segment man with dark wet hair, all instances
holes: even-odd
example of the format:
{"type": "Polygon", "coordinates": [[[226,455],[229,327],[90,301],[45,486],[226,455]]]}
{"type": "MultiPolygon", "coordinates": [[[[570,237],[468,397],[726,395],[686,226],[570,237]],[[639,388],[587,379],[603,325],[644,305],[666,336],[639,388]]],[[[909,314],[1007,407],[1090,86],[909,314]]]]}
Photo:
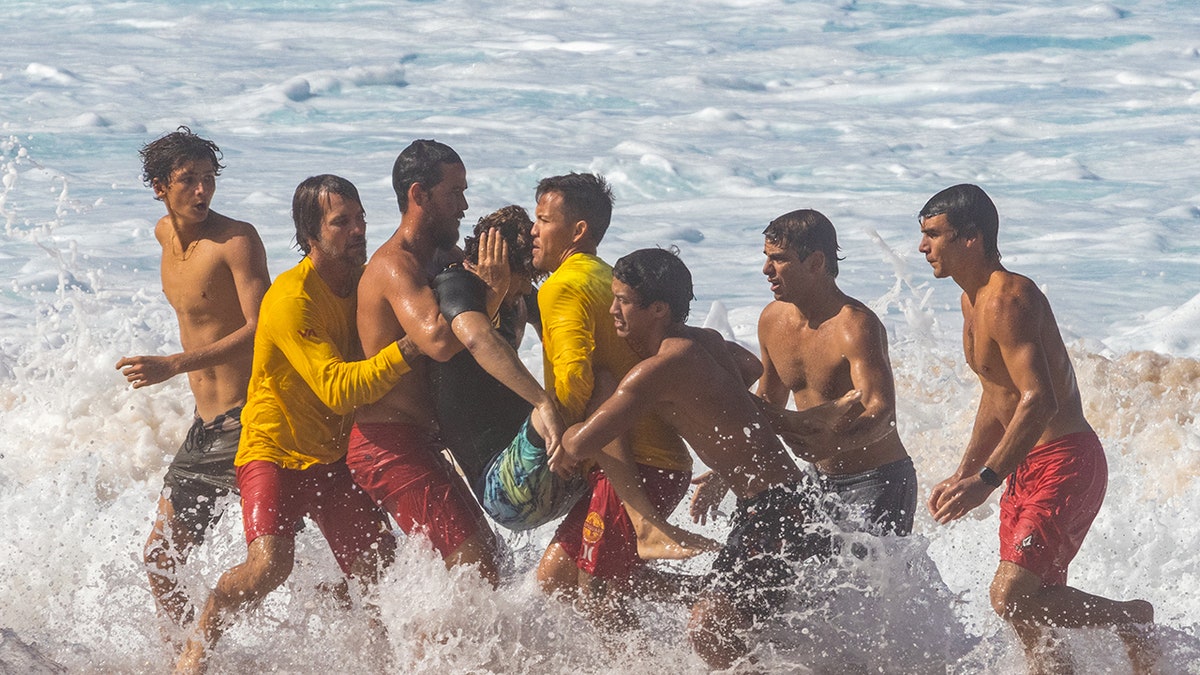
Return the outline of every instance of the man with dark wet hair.
{"type": "Polygon", "coordinates": [[[798,456],[810,462],[809,473],[824,492],[837,498],[829,501],[832,516],[850,529],[881,534],[910,534],[916,506],[917,483],[914,465],[899,437],[896,426],[894,380],[889,360],[886,329],[872,310],[837,287],[839,245],[833,224],[819,211],[804,208],[777,217],[764,230],[764,272],[775,298],[761,312],[758,327],[763,369],[756,393],[770,404],[767,416],[798,456]],[[861,397],[856,413],[826,433],[806,433],[794,423],[796,414],[785,409],[790,396],[800,411],[832,401],[857,390],[861,397]]]}
{"type": "Polygon", "coordinates": [[[220,515],[221,497],[237,487],[233,463],[241,430],[240,415],[250,374],[252,347],[261,299],[270,282],[264,247],[253,225],[218,214],[210,208],[221,168],[219,147],[184,126],[142,147],[143,178],[168,211],[156,224],[155,236],[162,250],[161,277],[163,291],[176,313],[183,351],[168,355],[142,355],[122,358],[116,365],[134,388],[147,387],[186,372],[195,402],[194,423],[167,470],[154,524],[144,552],[152,593],[160,610],[181,628],[191,619],[195,608],[176,583],[178,570],[220,515]]]}
{"type": "Polygon", "coordinates": [[[1100,441],[1084,415],[1072,363],[1045,295],[1030,278],[1008,271],[1001,263],[997,242],[998,213],[990,197],[977,185],[959,184],[935,194],[920,211],[921,250],[937,278],[951,277],[962,289],[963,346],[968,364],[980,378],[982,393],[972,432],[956,472],[935,486],[927,504],[932,515],[942,525],[960,518],[986,501],[992,492],[1008,481],[1001,500],[1000,563],[989,588],[993,609],[1016,630],[1032,669],[1037,672],[1070,672],[1072,663],[1053,638],[1053,629],[1111,625],[1124,642],[1136,673],[1154,672],[1155,650],[1149,637],[1155,611],[1145,600],[1116,601],[1066,586],[1068,569],[1103,502],[1107,483],[1107,462],[1100,441]]]}
{"type": "MultiPolygon", "coordinates": [[[[732,529],[692,610],[688,636],[700,656],[714,669],[727,669],[748,652],[745,633],[780,609],[791,593],[796,579],[794,564],[814,555],[828,555],[832,528],[818,513],[814,495],[804,476],[770,426],[746,384],[738,356],[716,331],[684,325],[693,291],[690,272],[676,254],[660,249],[641,249],[621,258],[613,268],[611,317],[618,335],[625,339],[640,359],[623,377],[613,393],[584,420],[568,429],[563,440],[566,455],[576,461],[595,458],[649,409],[686,439],[695,453],[739,500],[732,529]]],[[[834,419],[858,399],[853,394],[823,408],[819,414],[834,419]]],[[[803,413],[807,425],[819,426],[816,410],[803,413]]]]}
{"type": "MultiPolygon", "coordinates": [[[[468,205],[464,194],[468,187],[465,166],[456,151],[435,140],[416,140],[406,147],[394,162],[392,180],[401,214],[400,225],[370,258],[358,289],[357,323],[364,354],[373,354],[402,338],[409,339],[425,356],[442,363],[464,349],[440,309],[430,281],[447,265],[462,260],[457,246],[459,223],[468,205]]],[[[430,387],[428,359],[415,363],[416,376],[404,378],[379,401],[357,410],[347,460],[358,482],[406,533],[423,533],[449,566],[471,565],[494,586],[499,583],[497,540],[478,503],[442,456],[434,400],[430,387]]],[[[494,314],[507,288],[507,267],[498,266],[501,277],[489,280],[497,292],[489,295],[488,316],[494,314]]]]}
{"type": "Polygon", "coordinates": [[[366,257],[365,216],[356,187],[344,178],[327,174],[308,178],[296,188],[292,208],[297,244],[305,254],[300,263],[277,278],[263,298],[243,419],[244,425],[235,462],[243,504],[243,521],[248,548],[246,561],[225,572],[218,581],[177,664],[177,673],[203,672],[211,649],[239,612],[284,583],[293,571],[296,523],[305,515],[317,523],[344,575],[365,585],[374,582],[392,558],[395,544],[384,515],[353,481],[345,460],[350,419],[355,407],[378,399],[410,370],[401,345],[393,342],[368,360],[360,360],[355,327],[356,290],[366,257]]]}

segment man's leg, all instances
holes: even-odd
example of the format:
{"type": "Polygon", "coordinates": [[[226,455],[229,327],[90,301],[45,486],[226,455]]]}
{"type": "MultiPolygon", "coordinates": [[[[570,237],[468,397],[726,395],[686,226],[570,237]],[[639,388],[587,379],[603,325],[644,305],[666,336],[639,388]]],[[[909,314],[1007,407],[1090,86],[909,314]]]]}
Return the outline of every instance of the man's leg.
{"type": "Polygon", "coordinates": [[[1043,586],[1041,579],[1034,573],[1008,561],[1001,561],[990,589],[992,608],[1014,627],[1023,643],[1026,653],[1035,672],[1062,672],[1063,662],[1052,645],[1046,646],[1046,632],[1049,627],[1071,628],[1112,626],[1123,639],[1137,672],[1152,665],[1155,655],[1147,637],[1149,625],[1153,623],[1153,606],[1143,600],[1118,601],[1090,594],[1068,586],[1043,586]]]}
{"type": "MultiPolygon", "coordinates": [[[[717,542],[669,523],[667,517],[651,501],[645,490],[645,484],[638,472],[628,435],[624,435],[591,457],[576,457],[577,460],[591,459],[599,465],[623,503],[637,536],[637,550],[639,557],[645,560],[662,559],[688,559],[701,553],[719,550],[721,545],[717,542]]],[[[615,391],[618,382],[607,371],[601,370],[596,375],[592,398],[586,411],[589,415],[615,391]]],[[[535,424],[540,421],[535,417],[535,424]]]]}
{"type": "Polygon", "coordinates": [[[449,568],[464,564],[474,565],[482,577],[494,586],[499,584],[498,546],[478,504],[462,480],[442,458],[440,446],[426,429],[409,425],[385,424],[356,424],[352,430],[346,464],[352,472],[354,482],[377,504],[383,507],[407,534],[423,529],[449,568]]]}
{"type": "Polygon", "coordinates": [[[720,592],[708,592],[693,606],[688,627],[689,640],[697,654],[714,670],[724,670],[730,668],[735,661],[748,653],[748,646],[736,633],[749,629],[751,620],[738,610],[729,596],[720,592]]]}
{"type": "Polygon", "coordinates": [[[208,654],[239,610],[262,599],[273,590],[283,584],[291,573],[294,562],[294,541],[290,536],[262,535],[249,544],[247,560],[222,575],[199,616],[195,631],[185,647],[176,667],[178,673],[204,673],[208,654]]]}
{"type": "Polygon", "coordinates": [[[554,541],[549,545],[540,562],[537,571],[537,579],[542,590],[548,595],[561,597],[568,601],[573,601],[578,597],[579,585],[579,571],[575,556],[569,553],[560,542],[554,541]]]}
{"type": "Polygon", "coordinates": [[[182,627],[193,618],[195,608],[183,591],[178,588],[177,569],[186,563],[189,554],[197,542],[185,521],[177,518],[170,500],[160,495],[154,524],[144,548],[143,559],[146,566],[151,592],[159,609],[178,627],[182,627]]]}
{"type": "Polygon", "coordinates": [[[722,544],[669,523],[667,519],[654,505],[645,491],[645,487],[625,438],[621,438],[605,447],[594,459],[599,465],[621,500],[637,535],[637,550],[639,557],[645,560],[662,559],[687,559],[705,552],[718,551],[722,544]]]}

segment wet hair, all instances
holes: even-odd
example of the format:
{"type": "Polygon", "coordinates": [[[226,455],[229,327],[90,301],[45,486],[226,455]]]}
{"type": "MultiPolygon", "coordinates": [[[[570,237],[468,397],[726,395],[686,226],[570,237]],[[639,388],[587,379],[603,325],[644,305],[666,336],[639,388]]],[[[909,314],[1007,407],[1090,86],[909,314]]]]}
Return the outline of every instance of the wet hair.
{"type": "Polygon", "coordinates": [[[670,310],[672,322],[683,323],[689,314],[690,302],[694,299],[691,273],[678,255],[677,249],[646,248],[637,250],[619,259],[613,267],[613,277],[635,290],[638,294],[639,306],[646,307],[657,301],[665,302],[670,310]]]}
{"type": "Polygon", "coordinates": [[[459,155],[450,147],[434,140],[415,140],[399,154],[394,163],[392,171],[392,185],[396,195],[400,211],[403,215],[408,209],[408,192],[412,185],[419,184],[428,190],[440,183],[443,178],[443,164],[463,164],[459,155]]]}
{"type": "Polygon", "coordinates": [[[296,188],[292,202],[292,215],[296,231],[295,236],[296,244],[304,255],[308,255],[313,241],[319,239],[321,223],[331,196],[338,195],[346,199],[351,199],[361,205],[361,200],[355,186],[347,179],[331,174],[323,174],[306,178],[296,188]]]}
{"type": "Polygon", "coordinates": [[[826,272],[832,277],[836,278],[838,274],[839,248],[834,227],[827,217],[817,211],[809,209],[801,209],[784,214],[771,221],[763,233],[767,242],[783,248],[791,248],[797,252],[800,260],[805,260],[812,252],[821,251],[824,255],[826,272]]]}
{"type": "Polygon", "coordinates": [[[564,175],[544,178],[538,184],[534,200],[539,202],[544,194],[555,193],[561,195],[564,215],[568,223],[572,224],[581,220],[588,223],[587,232],[593,243],[599,245],[610,224],[614,200],[610,186],[602,176],[594,174],[571,173],[564,175]]]}
{"type": "Polygon", "coordinates": [[[945,189],[930,198],[919,214],[919,219],[922,223],[928,218],[940,215],[944,215],[948,224],[957,235],[966,235],[979,234],[983,243],[985,255],[996,260],[1000,260],[1000,253],[998,249],[998,212],[993,202],[983,189],[973,184],[958,184],[945,189]]]}
{"type": "Polygon", "coordinates": [[[465,259],[473,264],[478,263],[479,253],[479,237],[487,230],[495,228],[507,243],[509,268],[513,272],[527,275],[535,282],[545,275],[534,268],[532,258],[532,221],[524,208],[516,205],[508,205],[479,219],[473,230],[473,236],[465,236],[463,246],[465,259]]]}
{"type": "Polygon", "coordinates": [[[139,152],[142,162],[142,180],[147,186],[154,187],[155,181],[164,186],[169,184],[171,174],[186,162],[208,160],[213,164],[215,174],[219,175],[224,166],[218,161],[224,156],[216,144],[195,134],[186,126],[179,126],[176,131],[167,134],[143,146],[139,152]]]}

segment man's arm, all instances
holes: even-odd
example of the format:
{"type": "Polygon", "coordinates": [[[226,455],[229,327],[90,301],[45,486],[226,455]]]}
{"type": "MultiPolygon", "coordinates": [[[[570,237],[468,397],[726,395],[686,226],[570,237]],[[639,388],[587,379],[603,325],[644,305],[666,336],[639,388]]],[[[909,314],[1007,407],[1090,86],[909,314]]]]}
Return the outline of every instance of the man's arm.
{"type": "Polygon", "coordinates": [[[886,329],[876,317],[855,312],[843,328],[843,352],[849,366],[852,390],[859,390],[861,406],[833,425],[829,441],[833,447],[830,456],[849,451],[860,450],[877,442],[895,428],[895,388],[888,353],[886,329]]]}
{"type": "Polygon", "coordinates": [[[403,375],[412,369],[404,359],[399,343],[391,343],[373,357],[360,361],[346,361],[341,351],[331,338],[319,311],[309,302],[297,300],[277,303],[273,306],[271,320],[260,323],[260,330],[270,331],[268,336],[322,403],[339,415],[349,414],[355,407],[376,401],[388,392],[403,375]]]}
{"type": "Polygon", "coordinates": [[[1041,322],[1047,319],[1041,305],[1027,290],[1015,289],[990,301],[984,315],[977,318],[976,329],[995,342],[1017,398],[1017,405],[1006,425],[996,418],[996,412],[1003,409],[1004,401],[995,400],[1002,394],[996,385],[985,385],[971,441],[956,474],[937,486],[929,501],[936,520],[944,524],[960,517],[984,502],[995,487],[984,483],[977,473],[986,465],[1002,479],[1012,473],[1034,446],[1057,411],[1057,402],[1041,337],[1041,322]]]}
{"type": "Polygon", "coordinates": [[[544,285],[539,291],[538,299],[543,323],[543,345],[546,357],[552,365],[553,382],[546,382],[547,389],[553,391],[559,402],[565,420],[570,423],[582,420],[595,385],[592,359],[595,346],[593,330],[586,311],[586,299],[565,284],[544,285]]]}
{"type": "Polygon", "coordinates": [[[657,360],[653,357],[639,363],[621,381],[612,395],[582,422],[572,425],[563,436],[564,449],[573,459],[593,456],[624,433],[632,429],[637,421],[658,399],[654,384],[657,360]]]}
{"type": "MultiPolygon", "coordinates": [[[[408,252],[401,252],[404,260],[398,261],[391,257],[381,259],[378,255],[371,263],[380,265],[380,269],[373,270],[369,280],[360,281],[360,290],[366,281],[373,294],[377,293],[387,303],[404,332],[424,355],[440,362],[446,362],[463,348],[440,311],[437,299],[417,261],[408,252]]],[[[360,313],[363,304],[360,298],[360,313]]]]}
{"type": "Polygon", "coordinates": [[[758,335],[762,357],[761,361],[762,371],[755,394],[768,402],[781,406],[786,406],[790,392],[787,384],[783,382],[772,360],[770,347],[774,342],[775,338],[771,316],[772,310],[772,305],[768,305],[760,315],[758,326],[758,335]]]}
{"type": "Polygon", "coordinates": [[[234,283],[245,325],[212,343],[167,356],[145,355],[122,358],[116,365],[135,389],[163,382],[179,374],[216,366],[229,361],[235,354],[252,349],[262,298],[270,284],[265,249],[256,231],[247,224],[243,233],[232,238],[223,248],[234,283]]]}
{"type": "Polygon", "coordinates": [[[534,406],[545,425],[545,437],[547,453],[552,455],[557,452],[565,426],[558,412],[555,401],[542,387],[526,368],[510,345],[495,331],[487,314],[477,311],[464,311],[455,316],[451,323],[455,335],[471,354],[482,368],[515,393],[534,406]]]}

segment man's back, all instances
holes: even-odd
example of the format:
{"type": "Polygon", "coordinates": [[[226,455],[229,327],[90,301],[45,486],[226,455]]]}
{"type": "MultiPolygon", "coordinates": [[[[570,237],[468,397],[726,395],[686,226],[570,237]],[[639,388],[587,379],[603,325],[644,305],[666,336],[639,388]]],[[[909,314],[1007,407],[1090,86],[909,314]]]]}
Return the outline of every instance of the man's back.
{"type": "MultiPolygon", "coordinates": [[[[162,247],[161,274],[163,292],[174,309],[179,323],[181,344],[185,352],[194,352],[210,346],[246,325],[247,321],[239,290],[256,298],[261,297],[268,284],[263,246],[252,225],[211,212],[196,240],[182,246],[177,239],[169,215],[161,218],[154,233],[162,247]]],[[[251,366],[252,345],[248,343],[220,363],[187,372],[200,417],[209,419],[241,404],[244,399],[251,366]]]]}

